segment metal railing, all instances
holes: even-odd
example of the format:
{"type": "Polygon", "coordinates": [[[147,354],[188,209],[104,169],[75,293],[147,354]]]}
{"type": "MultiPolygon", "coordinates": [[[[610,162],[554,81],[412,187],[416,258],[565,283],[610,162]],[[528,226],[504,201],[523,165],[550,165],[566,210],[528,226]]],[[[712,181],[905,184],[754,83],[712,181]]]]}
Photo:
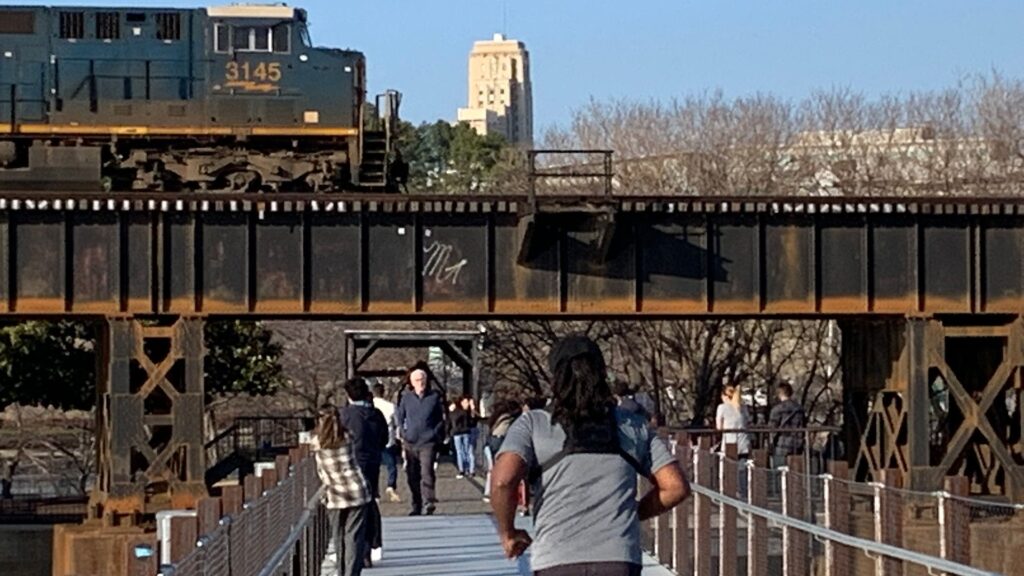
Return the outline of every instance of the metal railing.
{"type": "MultiPolygon", "coordinates": [[[[803,456],[790,456],[782,467],[771,467],[765,449],[755,449],[748,460],[737,462],[734,444],[712,453],[710,436],[701,437],[696,446],[686,434],[677,434],[672,444],[693,488],[693,499],[644,526],[645,547],[679,575],[704,574],[767,576],[786,576],[872,574],[947,574],[990,575],[1007,571],[1004,554],[992,554],[986,549],[972,550],[972,518],[968,507],[976,503],[959,496],[965,493],[964,478],[948,478],[947,485],[955,492],[928,493],[936,498],[937,512],[922,521],[899,487],[898,473],[882,472],[882,482],[866,485],[850,482],[847,462],[829,461],[827,473],[813,476],[819,484],[809,492],[803,456]],[[929,527],[930,548],[917,547],[921,524],[929,527]],[[779,498],[768,498],[773,487],[779,498]],[[815,500],[820,500],[820,508],[815,512],[815,500]]],[[[1004,511],[1017,510],[1016,506],[1002,505],[1004,511]]]]}
{"type": "Polygon", "coordinates": [[[195,517],[184,517],[171,524],[170,549],[165,551],[170,557],[170,564],[161,565],[160,576],[205,576],[274,574],[280,576],[318,576],[329,539],[329,529],[325,508],[320,504],[322,488],[317,472],[315,459],[305,447],[291,449],[288,456],[279,456],[273,469],[264,471],[261,477],[247,476],[243,486],[226,486],[221,497],[200,500],[195,517]]]}
{"type": "Polygon", "coordinates": [[[606,199],[612,197],[614,176],[613,159],[614,152],[610,150],[593,149],[570,150],[566,149],[551,149],[547,150],[530,150],[527,154],[527,173],[529,180],[529,192],[532,204],[536,210],[539,182],[553,181],[562,185],[569,183],[575,193],[588,182],[598,182],[600,191],[606,199]],[[591,163],[586,160],[596,157],[601,158],[597,163],[591,163]],[[545,157],[549,162],[544,162],[545,157]]]}
{"type": "Polygon", "coordinates": [[[282,451],[299,444],[299,433],[305,429],[305,419],[300,417],[239,417],[234,420],[231,426],[226,429],[205,444],[207,464],[212,466],[235,453],[244,453],[252,457],[262,454],[266,455],[282,451]]]}
{"type": "MultiPolygon", "coordinates": [[[[978,569],[951,561],[926,555],[895,546],[849,535],[763,508],[757,507],[738,499],[727,496],[703,486],[692,485],[695,495],[706,498],[721,508],[730,507],[745,516],[747,525],[753,525],[758,518],[770,527],[777,527],[783,530],[795,530],[812,537],[826,547],[844,546],[854,550],[858,550],[882,564],[894,561],[922,567],[933,573],[969,576],[998,576],[999,573],[978,569]]],[[[839,566],[834,556],[831,562],[826,561],[825,574],[850,573],[851,566],[839,566]]],[[[883,570],[883,574],[890,573],[883,570]]]]}

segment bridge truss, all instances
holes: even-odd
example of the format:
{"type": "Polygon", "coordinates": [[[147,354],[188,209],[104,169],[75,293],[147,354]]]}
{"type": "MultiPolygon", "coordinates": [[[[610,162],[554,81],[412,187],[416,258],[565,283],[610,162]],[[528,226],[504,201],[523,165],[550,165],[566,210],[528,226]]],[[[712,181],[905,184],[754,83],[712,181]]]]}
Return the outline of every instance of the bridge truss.
{"type": "Polygon", "coordinates": [[[975,490],[1024,499],[1024,418],[1021,370],[1024,360],[1024,200],[620,197],[477,197],[290,195],[63,195],[47,192],[0,196],[0,317],[76,317],[104,319],[100,383],[100,483],[91,508],[97,517],[127,519],[161,507],[187,505],[204,492],[202,442],[202,328],[205,317],[412,319],[786,317],[836,319],[842,329],[848,455],[858,479],[871,479],[887,469],[900,469],[907,487],[935,489],[946,474],[969,475],[975,490]]]}

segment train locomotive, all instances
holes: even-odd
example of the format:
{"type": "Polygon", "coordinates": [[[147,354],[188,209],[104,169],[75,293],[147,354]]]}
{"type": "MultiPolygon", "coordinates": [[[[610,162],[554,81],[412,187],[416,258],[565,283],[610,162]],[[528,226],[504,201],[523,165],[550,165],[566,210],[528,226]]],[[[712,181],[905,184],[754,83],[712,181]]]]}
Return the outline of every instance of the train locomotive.
{"type": "Polygon", "coordinates": [[[232,5],[194,9],[151,9],[0,6],[0,189],[17,189],[281,192],[391,189],[388,171],[400,97],[394,90],[377,97],[374,107],[366,105],[366,60],[359,51],[313,47],[304,10],[283,5],[232,5]]]}

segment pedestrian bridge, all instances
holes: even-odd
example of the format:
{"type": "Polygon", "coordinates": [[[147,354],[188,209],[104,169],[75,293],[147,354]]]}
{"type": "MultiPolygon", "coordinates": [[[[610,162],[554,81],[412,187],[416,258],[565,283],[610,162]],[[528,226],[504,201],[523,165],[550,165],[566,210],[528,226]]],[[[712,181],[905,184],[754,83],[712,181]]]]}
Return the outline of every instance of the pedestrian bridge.
{"type": "MultiPolygon", "coordinates": [[[[825,474],[805,470],[803,457],[791,457],[784,468],[767,467],[767,453],[758,449],[744,465],[732,459],[732,445],[725,454],[712,453],[705,438],[696,446],[683,435],[672,443],[693,485],[694,497],[669,513],[643,525],[646,554],[644,576],[719,574],[723,576],[898,574],[1024,575],[1024,568],[1009,552],[1024,543],[1024,505],[967,499],[964,478],[949,478],[944,492],[915,492],[898,487],[893,475],[883,474],[883,482],[869,485],[849,481],[846,462],[831,462],[825,474]]],[[[166,538],[169,564],[159,567],[161,576],[198,576],[232,574],[263,576],[298,576],[335,574],[329,532],[313,458],[295,449],[259,478],[248,476],[242,486],[227,486],[220,497],[201,500],[195,515],[177,519],[166,538]]],[[[529,574],[528,556],[516,562],[505,559],[478,480],[458,478],[443,464],[438,480],[439,516],[405,517],[407,504],[383,502],[385,557],[364,573],[368,576],[496,576],[529,574]]],[[[527,530],[530,518],[519,519],[527,530]]]]}

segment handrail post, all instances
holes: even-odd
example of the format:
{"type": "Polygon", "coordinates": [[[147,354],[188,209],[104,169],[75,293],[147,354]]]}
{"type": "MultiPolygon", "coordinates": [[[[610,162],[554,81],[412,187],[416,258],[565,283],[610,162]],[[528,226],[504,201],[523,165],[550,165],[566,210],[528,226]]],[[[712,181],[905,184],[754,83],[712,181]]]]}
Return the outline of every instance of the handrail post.
{"type": "MultiPolygon", "coordinates": [[[[874,517],[876,542],[902,547],[903,543],[903,530],[902,499],[898,492],[890,488],[899,488],[901,476],[899,470],[887,469],[881,471],[881,482],[874,484],[874,517]]],[[[902,574],[903,562],[899,559],[880,556],[876,559],[876,576],[888,576],[894,574],[902,574]]]]}
{"type": "MultiPolygon", "coordinates": [[[[697,495],[694,500],[694,574],[701,576],[711,574],[711,509],[712,503],[709,497],[697,495]]],[[[694,463],[695,483],[706,488],[711,488],[712,468],[713,464],[710,449],[710,438],[704,435],[700,440],[694,463]]]]}
{"type": "Polygon", "coordinates": [[[939,494],[938,510],[939,516],[941,558],[963,564],[969,564],[971,556],[970,543],[970,520],[968,506],[957,498],[967,497],[969,489],[969,480],[962,476],[945,478],[945,491],[939,494]]]}
{"type": "MultiPolygon", "coordinates": [[[[656,518],[654,526],[655,532],[654,542],[657,557],[660,563],[665,566],[671,566],[673,562],[673,536],[671,524],[673,516],[672,512],[666,512],[656,518]]],[[[663,428],[658,431],[659,438],[667,441],[668,432],[663,428]]]]}
{"type": "MultiPolygon", "coordinates": [[[[783,499],[782,506],[784,515],[800,520],[804,519],[804,504],[806,496],[802,477],[804,458],[798,454],[787,457],[787,466],[782,472],[782,491],[783,499]]],[[[797,530],[787,527],[783,531],[783,575],[788,576],[807,576],[808,556],[810,551],[808,546],[809,540],[807,535],[797,530]]]]}
{"type": "MultiPolygon", "coordinates": [[[[675,522],[675,550],[673,566],[677,574],[692,574],[691,559],[691,552],[692,540],[688,540],[689,532],[689,519],[692,513],[692,507],[684,504],[676,507],[673,511],[675,522]]],[[[674,444],[676,457],[686,477],[691,480],[694,478],[692,474],[693,464],[690,436],[685,431],[677,434],[674,444]]]]}
{"type": "MultiPolygon", "coordinates": [[[[747,570],[748,576],[768,576],[768,540],[770,536],[767,527],[767,522],[763,517],[749,514],[747,520],[747,570]]],[[[746,472],[748,479],[748,493],[747,498],[749,505],[767,509],[767,494],[768,452],[762,448],[753,451],[746,472]]]]}
{"type": "MultiPolygon", "coordinates": [[[[737,572],[737,509],[723,503],[719,505],[719,576],[735,576],[737,572]]],[[[738,473],[736,464],[737,454],[737,447],[735,443],[724,444],[724,449],[718,461],[719,485],[719,490],[722,495],[732,498],[736,498],[737,492],[737,479],[738,473]]]]}
{"type": "MultiPolygon", "coordinates": [[[[841,461],[830,461],[829,466],[829,473],[824,480],[825,520],[825,525],[827,529],[843,533],[849,533],[849,492],[846,482],[849,476],[848,463],[841,461]]],[[[850,572],[850,565],[851,559],[847,549],[828,539],[825,543],[825,575],[830,576],[848,576],[850,572]]]]}

